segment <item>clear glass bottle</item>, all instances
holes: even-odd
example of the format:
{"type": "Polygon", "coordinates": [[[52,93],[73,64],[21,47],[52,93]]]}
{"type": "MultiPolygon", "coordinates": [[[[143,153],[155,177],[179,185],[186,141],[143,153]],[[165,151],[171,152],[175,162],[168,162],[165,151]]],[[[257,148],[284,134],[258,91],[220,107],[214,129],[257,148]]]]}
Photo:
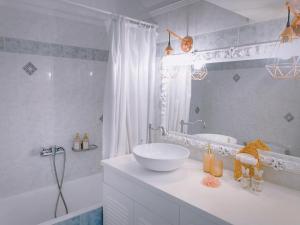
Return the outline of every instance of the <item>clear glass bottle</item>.
{"type": "Polygon", "coordinates": [[[211,172],[211,168],[212,162],[214,159],[214,154],[212,152],[210,145],[208,145],[207,150],[208,151],[204,153],[203,158],[203,168],[204,172],[209,173],[211,172]]]}
{"type": "Polygon", "coordinates": [[[85,133],[82,141],[82,149],[84,150],[88,150],[89,148],[89,140],[88,135],[89,134],[85,133]]]}
{"type": "Polygon", "coordinates": [[[250,172],[249,168],[244,168],[246,167],[242,166],[242,176],[240,181],[241,183],[242,188],[247,189],[249,189],[251,187],[251,183],[250,172]]]}
{"type": "Polygon", "coordinates": [[[78,134],[77,132],[73,142],[73,149],[76,150],[81,150],[81,140],[79,132],[78,134]]]}
{"type": "Polygon", "coordinates": [[[211,175],[212,175],[216,177],[222,177],[223,175],[223,160],[219,159],[221,158],[215,157],[214,157],[211,163],[211,175]]]}
{"type": "Polygon", "coordinates": [[[260,170],[256,168],[254,170],[255,175],[254,173],[254,176],[252,178],[252,190],[256,192],[261,192],[263,189],[263,183],[264,183],[263,179],[262,175],[263,177],[263,170],[260,170]]]}

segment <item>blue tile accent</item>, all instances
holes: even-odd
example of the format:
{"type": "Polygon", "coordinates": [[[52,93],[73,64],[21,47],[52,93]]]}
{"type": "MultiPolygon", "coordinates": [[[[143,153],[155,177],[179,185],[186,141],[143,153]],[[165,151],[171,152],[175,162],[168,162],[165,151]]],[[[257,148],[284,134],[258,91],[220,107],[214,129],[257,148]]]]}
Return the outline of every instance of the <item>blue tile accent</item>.
{"type": "Polygon", "coordinates": [[[80,215],[80,225],[102,225],[103,223],[102,218],[102,207],[101,209],[97,209],[87,213],[80,215]]]}
{"type": "Polygon", "coordinates": [[[59,44],[42,42],[29,40],[5,37],[0,37],[0,51],[23,54],[28,54],[46,56],[59,57],[75,59],[79,59],[97,61],[107,61],[109,52],[110,51],[98,49],[86,48],[75,46],[63,45],[59,44]]]}
{"type": "Polygon", "coordinates": [[[80,216],[79,216],[72,218],[68,220],[55,224],[56,225],[81,225],[80,222],[80,216]]]}
{"type": "Polygon", "coordinates": [[[102,207],[97,209],[96,209],[86,213],[80,215],[62,222],[61,222],[54,225],[103,225],[103,211],[102,207]]]}

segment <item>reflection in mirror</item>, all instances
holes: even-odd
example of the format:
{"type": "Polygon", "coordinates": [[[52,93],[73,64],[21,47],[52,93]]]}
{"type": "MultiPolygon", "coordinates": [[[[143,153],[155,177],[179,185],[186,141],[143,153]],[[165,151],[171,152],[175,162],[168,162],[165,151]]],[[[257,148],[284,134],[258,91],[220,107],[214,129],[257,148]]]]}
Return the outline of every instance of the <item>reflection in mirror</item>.
{"type": "Polygon", "coordinates": [[[236,141],[240,144],[259,138],[269,144],[273,151],[284,154],[290,154],[296,156],[300,156],[300,141],[297,136],[299,127],[299,120],[295,119],[300,116],[300,106],[299,102],[300,90],[300,82],[293,80],[278,81],[271,78],[265,69],[258,64],[253,67],[245,68],[248,62],[243,62],[243,68],[233,68],[226,70],[222,70],[219,65],[211,65],[208,78],[201,82],[192,82],[192,92],[189,121],[201,119],[205,121],[207,125],[205,129],[200,126],[189,126],[188,134],[200,134],[204,133],[217,134],[221,134],[226,136],[212,136],[209,138],[225,141],[236,141]]]}
{"type": "MultiPolygon", "coordinates": [[[[238,144],[243,145],[252,140],[260,138],[271,147],[273,152],[300,157],[300,141],[299,137],[300,117],[300,80],[292,79],[278,80],[271,76],[265,66],[274,61],[274,57],[269,59],[237,60],[225,62],[207,63],[208,74],[207,78],[201,81],[195,81],[190,79],[190,72],[187,66],[173,66],[173,72],[169,67],[168,71],[169,75],[169,82],[166,86],[167,98],[166,102],[167,106],[165,126],[168,130],[181,132],[221,143],[238,144]],[[188,88],[191,83],[191,89],[188,88]]],[[[293,68],[298,73],[299,67],[293,68]]],[[[298,55],[295,59],[299,60],[298,55]]]]}

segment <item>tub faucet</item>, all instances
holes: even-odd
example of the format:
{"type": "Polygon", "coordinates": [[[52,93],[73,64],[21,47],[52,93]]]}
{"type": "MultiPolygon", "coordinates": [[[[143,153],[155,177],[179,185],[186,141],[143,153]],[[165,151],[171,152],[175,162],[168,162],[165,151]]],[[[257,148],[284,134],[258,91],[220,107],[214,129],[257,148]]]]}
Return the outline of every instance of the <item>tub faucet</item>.
{"type": "Polygon", "coordinates": [[[181,128],[180,130],[182,134],[183,132],[184,125],[188,125],[186,126],[191,125],[198,123],[202,123],[203,124],[203,128],[206,128],[206,124],[205,121],[201,120],[197,120],[192,122],[186,122],[183,120],[181,120],[180,122],[181,128]]]}
{"type": "Polygon", "coordinates": [[[152,143],[152,138],[151,131],[154,130],[159,130],[161,131],[161,135],[164,136],[168,135],[167,134],[167,133],[166,129],[162,126],[157,127],[159,128],[153,128],[151,123],[150,125],[149,123],[148,128],[148,139],[147,143],[152,143]]]}

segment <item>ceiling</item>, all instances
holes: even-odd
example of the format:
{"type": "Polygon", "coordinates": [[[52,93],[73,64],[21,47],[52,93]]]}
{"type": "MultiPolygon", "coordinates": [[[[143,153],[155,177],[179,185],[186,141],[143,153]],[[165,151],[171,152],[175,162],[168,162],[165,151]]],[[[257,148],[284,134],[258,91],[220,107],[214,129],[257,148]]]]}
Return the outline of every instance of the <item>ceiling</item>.
{"type": "MultiPolygon", "coordinates": [[[[69,11],[73,13],[77,12],[83,14],[82,16],[90,14],[99,14],[96,9],[103,9],[112,12],[125,15],[136,18],[146,20],[154,17],[180,8],[188,5],[195,4],[198,2],[205,1],[218,6],[249,19],[252,22],[258,22],[280,18],[288,16],[284,4],[286,0],[42,0],[44,1],[38,0],[0,0],[0,3],[12,4],[15,1],[17,6],[22,2],[28,6],[33,5],[46,8],[57,9],[57,11],[69,11]],[[84,7],[76,7],[76,4],[81,4],[86,6],[84,7]],[[73,2],[74,4],[67,4],[67,2],[73,2]],[[55,4],[59,6],[51,6],[55,4]]],[[[300,0],[288,0],[293,3],[300,12],[300,0]]]]}
{"type": "MultiPolygon", "coordinates": [[[[258,22],[275,19],[282,18],[287,16],[285,5],[285,0],[205,0],[208,2],[228,10],[245,17],[254,22],[258,22]]],[[[149,11],[149,15],[154,16],[165,13],[174,9],[187,5],[195,3],[198,1],[205,1],[203,0],[150,0],[138,0],[145,9],[145,11],[149,11]]],[[[290,0],[291,3],[296,6],[296,8],[300,9],[300,0],[290,0]]]]}
{"type": "Polygon", "coordinates": [[[206,0],[209,2],[236,13],[248,18],[252,21],[257,22],[269,20],[279,18],[285,17],[287,14],[284,4],[284,0],[206,0]]]}

